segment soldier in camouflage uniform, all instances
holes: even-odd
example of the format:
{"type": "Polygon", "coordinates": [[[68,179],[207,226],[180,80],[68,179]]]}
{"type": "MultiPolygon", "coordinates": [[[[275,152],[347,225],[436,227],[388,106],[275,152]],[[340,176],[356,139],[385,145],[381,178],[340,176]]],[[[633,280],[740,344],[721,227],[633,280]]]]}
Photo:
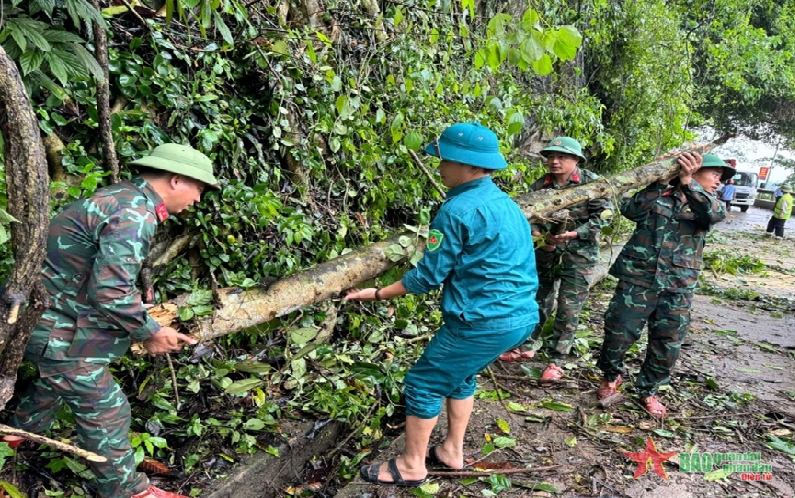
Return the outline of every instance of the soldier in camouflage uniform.
{"type": "MultiPolygon", "coordinates": [[[[595,199],[569,208],[569,217],[564,226],[553,227],[552,222],[533,227],[533,235],[546,234],[546,244],[536,249],[535,255],[540,284],[536,299],[539,306],[539,322],[531,337],[533,341],[540,336],[543,326],[554,310],[555,300],[557,296],[557,306],[552,335],[545,347],[550,362],[542,375],[542,379],[559,380],[563,373],[560,365],[570,353],[578,326],[578,316],[587,297],[599,255],[599,237],[602,227],[610,222],[612,205],[608,199],[595,199]],[[555,285],[559,281],[559,289],[556,296],[555,285]]],[[[560,137],[553,140],[540,153],[547,158],[549,172],[529,186],[531,191],[568,188],[589,183],[599,178],[597,174],[578,166],[578,162],[585,159],[579,143],[571,137],[560,137]]],[[[499,358],[504,361],[515,361],[534,356],[528,345],[520,349],[507,352],[499,358]]]]}
{"type": "MultiPolygon", "coordinates": [[[[107,463],[90,463],[100,496],[104,498],[176,498],[182,496],[163,491],[150,484],[145,474],[137,473],[128,435],[131,422],[130,404],[109,371],[108,364],[126,353],[132,341],[143,341],[149,353],[157,354],[180,350],[183,342],[194,344],[194,340],[170,327],[161,327],[145,312],[136,282],[143,260],[147,257],[157,224],[197,202],[206,186],[217,186],[210,159],[190,147],[176,144],[163,144],[149,155],[131,164],[141,168],[137,177],[98,190],[90,199],[75,201],[51,221],[43,270],[43,280],[53,302],[44,313],[27,346],[25,357],[38,366],[38,376],[22,397],[10,425],[35,433],[43,433],[53,424],[57,410],[65,403],[74,412],[79,446],[108,458],[107,463]]],[[[16,447],[21,439],[6,435],[5,440],[16,447]]]]}
{"type": "Polygon", "coordinates": [[[724,205],[715,194],[720,182],[732,178],[736,171],[713,154],[706,154],[702,157],[697,154],[684,154],[678,159],[682,170],[670,181],[654,182],[624,202],[621,207],[622,215],[637,223],[635,231],[609,272],[620,280],[605,315],[605,336],[597,366],[605,373],[598,392],[599,399],[612,395],[622,382],[623,359],[626,352],[638,338],[647,323],[649,336],[646,357],[635,383],[647,412],[655,418],[663,417],[667,411],[655,394],[659,386],[669,381],[690,321],[691,302],[702,264],[702,252],[706,235],[714,224],[726,217],[724,205]]]}

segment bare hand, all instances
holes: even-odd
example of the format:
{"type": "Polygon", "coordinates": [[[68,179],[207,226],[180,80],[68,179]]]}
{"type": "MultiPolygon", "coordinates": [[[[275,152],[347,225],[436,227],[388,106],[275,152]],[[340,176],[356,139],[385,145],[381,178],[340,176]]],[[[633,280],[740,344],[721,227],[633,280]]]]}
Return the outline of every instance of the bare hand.
{"type": "Polygon", "coordinates": [[[375,301],[376,299],[375,293],[377,289],[375,288],[367,288],[363,289],[352,289],[348,290],[344,300],[349,301],[375,301]]]}
{"type": "Polygon", "coordinates": [[[196,344],[198,341],[184,334],[180,333],[175,329],[171,327],[163,327],[159,332],[150,338],[144,341],[144,345],[148,353],[153,355],[178,351],[182,348],[184,342],[191,345],[196,344]]]}
{"type": "Polygon", "coordinates": [[[680,166],[680,170],[678,174],[681,184],[689,184],[692,180],[692,176],[701,166],[703,162],[703,159],[701,155],[697,153],[684,153],[678,157],[678,162],[680,166]]]}
{"type": "Polygon", "coordinates": [[[546,237],[547,244],[555,245],[560,244],[568,240],[577,239],[578,235],[576,231],[568,231],[561,234],[555,235],[548,233],[546,237]]]}

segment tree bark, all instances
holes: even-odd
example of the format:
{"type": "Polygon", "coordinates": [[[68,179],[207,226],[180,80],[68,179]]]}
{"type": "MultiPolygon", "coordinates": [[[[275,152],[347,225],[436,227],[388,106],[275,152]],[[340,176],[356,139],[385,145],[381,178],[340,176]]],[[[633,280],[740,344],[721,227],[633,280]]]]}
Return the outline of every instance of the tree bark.
{"type": "MultiPolygon", "coordinates": [[[[424,240],[414,234],[398,234],[382,242],[358,249],[348,254],[277,281],[267,288],[254,288],[246,290],[235,288],[219,289],[219,306],[212,317],[201,320],[192,328],[191,332],[198,340],[207,340],[232,333],[264,323],[310,305],[340,296],[343,291],[380,275],[396,265],[405,262],[413,253],[424,249],[424,240]],[[395,262],[387,256],[387,249],[391,246],[396,255],[399,248],[403,253],[403,258],[395,262]],[[399,244],[401,237],[407,237],[411,242],[406,248],[399,244]]],[[[648,165],[601,179],[579,187],[560,190],[548,190],[521,195],[515,199],[528,219],[546,219],[561,210],[591,199],[617,195],[631,189],[673,176],[680,170],[675,157],[657,161],[648,165]]],[[[703,153],[725,142],[730,136],[725,136],[710,144],[688,150],[703,153]]],[[[170,302],[178,306],[186,306],[188,296],[183,294],[170,302]]]]}
{"type": "MultiPolygon", "coordinates": [[[[95,48],[97,61],[103,72],[103,78],[97,80],[97,100],[98,124],[102,141],[103,158],[105,170],[110,171],[112,183],[118,183],[120,179],[120,171],[112,133],[110,104],[108,46],[106,33],[102,24],[94,23],[93,29],[95,41],[95,48]]],[[[97,11],[101,12],[98,2],[93,0],[92,4],[97,11]]]]}
{"type": "Polygon", "coordinates": [[[0,126],[6,146],[5,155],[8,207],[8,212],[19,221],[11,224],[11,241],[15,264],[0,295],[0,404],[0,411],[13,394],[17,368],[21,360],[25,345],[49,300],[39,280],[49,223],[49,181],[47,163],[36,116],[31,105],[15,63],[0,46],[0,126]],[[20,311],[24,303],[30,304],[20,311]]]}

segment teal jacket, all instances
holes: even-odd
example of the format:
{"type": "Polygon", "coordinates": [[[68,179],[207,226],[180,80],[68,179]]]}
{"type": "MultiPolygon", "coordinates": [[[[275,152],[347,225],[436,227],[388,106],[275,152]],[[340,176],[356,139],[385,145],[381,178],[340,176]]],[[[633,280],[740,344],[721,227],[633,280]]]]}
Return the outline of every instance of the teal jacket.
{"type": "Polygon", "coordinates": [[[484,330],[509,330],[533,324],[538,321],[538,309],[535,299],[538,283],[530,225],[515,202],[495,185],[489,176],[456,187],[448,192],[445,202],[432,222],[425,252],[418,265],[403,277],[402,283],[411,293],[420,294],[443,287],[441,307],[445,322],[454,327],[463,327],[484,330]]]}

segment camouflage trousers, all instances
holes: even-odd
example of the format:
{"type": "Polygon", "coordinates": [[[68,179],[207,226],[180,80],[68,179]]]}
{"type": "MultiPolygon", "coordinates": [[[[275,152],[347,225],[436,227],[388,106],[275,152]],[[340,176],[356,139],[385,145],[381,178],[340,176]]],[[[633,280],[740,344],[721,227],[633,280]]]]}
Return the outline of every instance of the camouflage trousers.
{"type": "Polygon", "coordinates": [[[58,373],[48,373],[48,363],[41,361],[39,375],[24,394],[10,422],[12,426],[38,434],[43,433],[50,428],[61,405],[65,403],[74,414],[79,447],[107,457],[106,463],[88,462],[95,475],[99,496],[103,498],[126,498],[145,491],[150,484],[146,475],[135,471],[136,466],[129,438],[131,415],[129,402],[105,364],[92,364],[80,363],[77,369],[63,372],[66,362],[58,362],[58,373]]]}
{"type": "Polygon", "coordinates": [[[693,293],[677,293],[651,289],[620,280],[606,312],[604,325],[605,335],[597,366],[604,372],[604,377],[609,381],[614,381],[623,370],[623,360],[627,351],[640,337],[644,325],[648,325],[648,344],[645,359],[635,383],[641,397],[647,397],[655,394],[659,386],[670,382],[670,375],[675,365],[690,322],[690,313],[693,293]]]}
{"type": "Polygon", "coordinates": [[[557,296],[557,306],[552,334],[544,348],[552,363],[559,364],[569,355],[573,345],[578,326],[579,315],[589,294],[590,281],[594,270],[590,268],[567,268],[557,272],[548,272],[538,268],[539,288],[536,295],[536,300],[539,307],[539,321],[530,339],[537,340],[543,329],[544,325],[555,310],[555,302],[557,296]],[[556,294],[555,290],[556,282],[560,283],[556,294]]]}

